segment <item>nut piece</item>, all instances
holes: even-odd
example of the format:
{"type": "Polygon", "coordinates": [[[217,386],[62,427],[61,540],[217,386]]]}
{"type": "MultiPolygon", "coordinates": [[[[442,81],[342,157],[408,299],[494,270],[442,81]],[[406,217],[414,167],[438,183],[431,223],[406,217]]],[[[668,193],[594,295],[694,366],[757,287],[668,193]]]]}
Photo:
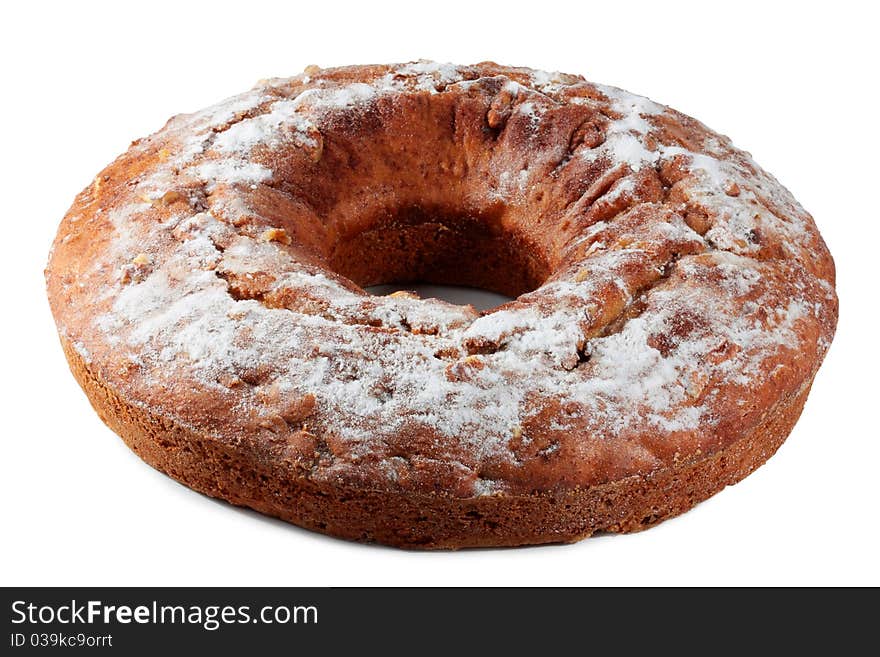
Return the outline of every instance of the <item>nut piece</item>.
{"type": "Polygon", "coordinates": [[[125,285],[132,283],[138,283],[143,281],[149,274],[149,265],[153,262],[148,254],[142,252],[137,254],[130,263],[126,264],[121,267],[121,283],[125,285]]]}
{"type": "Polygon", "coordinates": [[[499,129],[503,128],[512,112],[514,104],[517,98],[518,94],[515,90],[511,90],[504,88],[495,97],[491,103],[487,115],[487,122],[490,128],[495,129],[499,129]]]}
{"type": "Polygon", "coordinates": [[[416,300],[420,299],[419,295],[411,291],[403,290],[399,290],[389,294],[388,297],[406,299],[411,299],[416,300]]]}
{"type": "Polygon", "coordinates": [[[469,355],[463,359],[449,364],[445,369],[445,374],[448,381],[471,381],[477,373],[479,371],[485,368],[485,363],[478,355],[469,355]]]}
{"type": "Polygon", "coordinates": [[[689,380],[686,386],[686,394],[692,399],[697,399],[705,389],[709,382],[710,379],[709,374],[695,371],[690,374],[689,380]]]}
{"type": "Polygon", "coordinates": [[[577,272],[574,277],[574,282],[579,283],[586,281],[591,276],[592,272],[589,267],[584,267],[577,272]]]}
{"type": "Polygon", "coordinates": [[[285,229],[281,228],[270,228],[263,232],[261,236],[262,240],[268,242],[278,242],[287,245],[291,244],[291,239],[285,229]]]}
{"type": "Polygon", "coordinates": [[[697,206],[689,205],[685,211],[685,221],[687,225],[700,235],[704,235],[711,228],[712,223],[706,210],[697,206]]]}
{"type": "Polygon", "coordinates": [[[141,198],[144,202],[149,203],[155,207],[164,205],[167,206],[181,200],[186,200],[184,194],[176,190],[169,190],[159,197],[152,197],[147,194],[141,195],[141,198]]]}
{"type": "Polygon", "coordinates": [[[601,118],[596,117],[592,117],[584,121],[572,134],[569,141],[569,151],[573,152],[582,145],[588,149],[593,149],[604,143],[606,138],[606,128],[601,118]]]}
{"type": "Polygon", "coordinates": [[[105,182],[109,181],[109,175],[103,175],[95,176],[92,187],[92,192],[93,196],[97,196],[102,186],[105,182]]]}
{"type": "Polygon", "coordinates": [[[324,142],[322,134],[318,130],[314,129],[307,132],[308,139],[302,142],[301,146],[307,153],[312,163],[316,164],[320,161],[323,154],[324,142]]]}

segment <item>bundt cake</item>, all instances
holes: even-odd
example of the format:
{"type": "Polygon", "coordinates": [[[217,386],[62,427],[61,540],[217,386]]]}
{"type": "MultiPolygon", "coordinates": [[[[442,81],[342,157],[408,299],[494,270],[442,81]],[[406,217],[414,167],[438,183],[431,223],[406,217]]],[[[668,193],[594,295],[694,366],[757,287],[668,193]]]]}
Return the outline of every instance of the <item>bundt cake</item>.
{"type": "Polygon", "coordinates": [[[103,420],[146,462],[196,490],[333,536],[417,548],[515,545],[572,541],[599,532],[632,532],[682,512],[750,473],[771,455],[791,431],[836,328],[834,263],[812,219],[786,189],[728,140],[684,114],[636,95],[575,76],[486,63],[457,67],[425,62],[307,70],[299,76],[261,81],[254,89],[194,114],[176,116],[154,135],[136,141],[79,195],[60,225],[46,272],[49,299],[69,366],[103,420]],[[412,281],[471,286],[507,294],[513,300],[486,312],[412,294],[370,295],[364,286],[412,281]]]}

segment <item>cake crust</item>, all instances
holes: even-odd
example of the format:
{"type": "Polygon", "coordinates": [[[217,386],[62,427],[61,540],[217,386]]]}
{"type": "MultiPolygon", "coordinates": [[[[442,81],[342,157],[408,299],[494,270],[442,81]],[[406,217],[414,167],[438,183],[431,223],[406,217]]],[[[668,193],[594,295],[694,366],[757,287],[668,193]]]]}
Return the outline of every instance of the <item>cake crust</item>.
{"type": "Polygon", "coordinates": [[[812,219],[785,188],[727,140],[686,115],[638,96],[575,76],[487,64],[464,67],[417,62],[400,65],[311,69],[294,78],[262,81],[254,90],[192,115],[180,115],[112,163],[81,193],[61,224],[46,272],[49,298],[70,368],[103,420],[145,461],[195,490],[339,537],[421,548],[517,545],[578,540],[599,531],[632,532],[678,514],[745,476],[771,456],[791,430],[834,333],[837,317],[833,261],[812,219]],[[480,286],[516,298],[487,312],[405,294],[374,298],[362,289],[366,285],[413,280],[480,286]]]}
{"type": "Polygon", "coordinates": [[[70,368],[102,420],[146,463],[198,492],[281,519],[307,529],[349,540],[380,543],[400,548],[429,550],[513,546],[575,542],[601,532],[624,533],[640,531],[680,514],[747,476],[774,454],[787,437],[801,413],[812,381],[806,383],[796,396],[782,400],[751,433],[706,458],[678,462],[668,468],[585,489],[514,496],[485,496],[466,498],[434,494],[415,494],[318,484],[290,476],[290,472],[272,462],[258,464],[220,441],[205,437],[126,400],[99,379],[77,351],[62,340],[70,368]]]}

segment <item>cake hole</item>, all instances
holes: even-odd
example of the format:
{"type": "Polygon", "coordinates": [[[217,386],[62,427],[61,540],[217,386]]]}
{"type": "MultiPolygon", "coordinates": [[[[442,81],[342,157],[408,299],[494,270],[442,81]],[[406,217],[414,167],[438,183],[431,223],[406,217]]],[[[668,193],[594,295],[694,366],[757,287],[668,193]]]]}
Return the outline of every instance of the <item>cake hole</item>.
{"type": "Polygon", "coordinates": [[[383,296],[401,291],[413,292],[422,298],[434,298],[458,305],[473,305],[477,310],[484,311],[495,308],[511,300],[511,297],[487,290],[461,286],[442,285],[416,282],[408,284],[384,284],[366,287],[365,290],[376,296],[383,296]]]}
{"type": "Polygon", "coordinates": [[[550,273],[550,267],[542,250],[519,234],[505,226],[503,206],[481,213],[456,211],[442,208],[415,206],[397,209],[359,223],[359,229],[340,237],[328,258],[328,263],[333,270],[375,294],[385,294],[400,290],[416,291],[420,296],[440,298],[455,303],[471,303],[481,309],[491,308],[540,286],[550,273]]]}

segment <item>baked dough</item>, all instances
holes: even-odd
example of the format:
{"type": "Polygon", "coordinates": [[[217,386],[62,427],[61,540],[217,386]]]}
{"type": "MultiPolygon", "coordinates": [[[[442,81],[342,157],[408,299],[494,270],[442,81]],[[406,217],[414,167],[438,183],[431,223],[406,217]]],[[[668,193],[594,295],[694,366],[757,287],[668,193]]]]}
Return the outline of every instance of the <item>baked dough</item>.
{"type": "Polygon", "coordinates": [[[196,490],[335,536],[421,549],[572,541],[600,531],[632,532],[684,511],[763,464],[789,434],[834,333],[837,316],[833,261],[812,219],[786,189],[725,138],[687,116],[642,97],[575,76],[484,63],[469,67],[417,62],[401,65],[308,69],[298,77],[262,81],[254,89],[195,114],[175,116],[156,134],[136,142],[79,195],[60,226],[46,273],[49,298],[70,367],[100,415],[146,462],[196,490]],[[371,296],[363,286],[415,280],[482,287],[516,298],[488,312],[406,294],[371,296]]]}

